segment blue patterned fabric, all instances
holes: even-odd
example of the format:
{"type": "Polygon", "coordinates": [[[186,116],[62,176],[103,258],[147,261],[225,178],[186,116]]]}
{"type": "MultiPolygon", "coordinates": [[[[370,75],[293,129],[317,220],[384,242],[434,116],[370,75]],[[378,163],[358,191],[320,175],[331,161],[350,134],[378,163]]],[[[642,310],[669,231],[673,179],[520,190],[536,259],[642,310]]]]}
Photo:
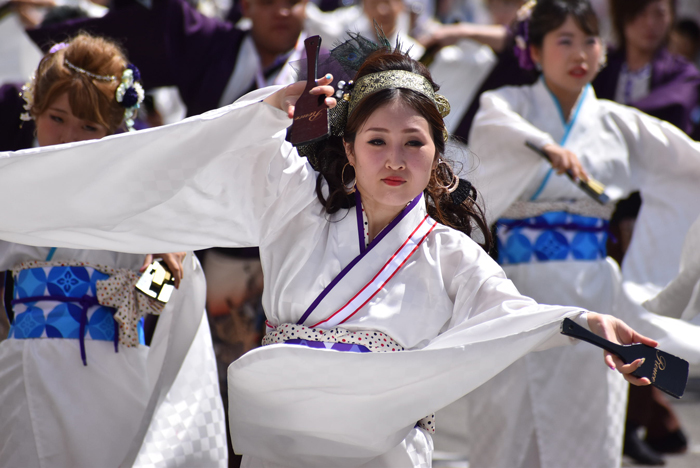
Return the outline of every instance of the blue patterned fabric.
{"type": "Polygon", "coordinates": [[[13,309],[15,317],[10,329],[9,338],[21,339],[36,338],[62,338],[79,339],[81,316],[87,306],[87,319],[83,335],[84,339],[114,341],[117,325],[113,318],[114,308],[98,305],[96,295],[96,282],[110,277],[90,267],[62,266],[54,266],[26,269],[21,271],[16,275],[13,296],[13,309]]]}
{"type": "Polygon", "coordinates": [[[605,258],[609,222],[605,219],[583,216],[559,211],[546,213],[540,216],[523,219],[500,219],[497,224],[498,263],[504,265],[537,262],[576,260],[581,261],[591,261],[605,258]]]}
{"type": "Polygon", "coordinates": [[[326,342],[301,339],[291,339],[285,341],[285,343],[305,346],[313,348],[319,348],[337,350],[337,351],[367,353],[371,352],[368,348],[362,345],[345,343],[326,342]]]}

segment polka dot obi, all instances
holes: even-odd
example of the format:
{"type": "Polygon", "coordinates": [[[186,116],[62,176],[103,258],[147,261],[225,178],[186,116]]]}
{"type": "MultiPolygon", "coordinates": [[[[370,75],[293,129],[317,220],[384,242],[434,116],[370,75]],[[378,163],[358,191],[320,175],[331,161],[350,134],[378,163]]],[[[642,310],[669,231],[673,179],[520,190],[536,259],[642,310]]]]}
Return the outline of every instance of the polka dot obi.
{"type": "MultiPolygon", "coordinates": [[[[322,348],[348,352],[395,352],[402,351],[406,349],[388,335],[377,331],[351,331],[341,328],[324,329],[318,328],[310,328],[302,325],[287,323],[273,328],[269,328],[262,341],[262,345],[267,345],[281,343],[305,346],[315,348],[322,348]]],[[[435,433],[435,415],[433,414],[420,420],[416,425],[431,433],[435,433]]]]}
{"type": "Polygon", "coordinates": [[[544,213],[538,216],[521,219],[502,218],[498,220],[496,228],[499,264],[504,265],[539,262],[576,260],[581,261],[593,261],[605,258],[609,224],[607,219],[574,214],[562,211],[544,213]]]}
{"type": "Polygon", "coordinates": [[[339,328],[328,329],[312,328],[301,325],[288,323],[280,325],[266,334],[262,341],[263,345],[278,343],[299,344],[316,348],[334,349],[339,351],[360,352],[381,352],[404,351],[403,347],[386,334],[376,331],[363,331],[355,332],[339,328]]]}

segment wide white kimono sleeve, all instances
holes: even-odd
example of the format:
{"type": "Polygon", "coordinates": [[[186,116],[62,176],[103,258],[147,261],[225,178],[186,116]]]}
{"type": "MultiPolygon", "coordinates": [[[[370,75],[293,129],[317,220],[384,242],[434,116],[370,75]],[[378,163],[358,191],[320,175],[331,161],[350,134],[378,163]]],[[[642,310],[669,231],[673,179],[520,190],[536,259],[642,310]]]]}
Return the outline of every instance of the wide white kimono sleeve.
{"type": "MultiPolygon", "coordinates": [[[[422,310],[424,316],[438,317],[442,307],[448,307],[452,313],[442,333],[433,338],[423,348],[394,353],[352,353],[284,344],[265,346],[247,353],[229,367],[229,420],[234,448],[247,455],[271,461],[285,467],[356,467],[386,453],[402,441],[413,429],[418,420],[456,400],[485,382],[526,353],[549,346],[566,343],[569,339],[559,334],[562,319],[567,316],[586,323],[580,308],[537,305],[532,299],[521,296],[492,259],[471,241],[444,228],[438,228],[415,255],[432,260],[417,271],[419,263],[414,264],[411,277],[444,278],[444,290],[429,287],[421,293],[434,295],[433,307],[422,310]]],[[[412,304],[407,301],[400,306],[403,314],[411,313],[412,304]]],[[[400,273],[390,287],[401,289],[408,286],[400,283],[400,273]]]]}
{"type": "Polygon", "coordinates": [[[637,219],[633,237],[621,269],[625,280],[644,285],[655,292],[667,284],[678,272],[683,241],[691,225],[700,214],[700,143],[692,140],[677,127],[633,109],[610,102],[604,101],[609,110],[606,114],[611,124],[618,128],[625,140],[629,149],[632,185],[641,191],[643,203],[637,219]]]}
{"type": "Polygon", "coordinates": [[[4,203],[0,220],[0,238],[24,244],[99,249],[136,253],[194,250],[214,246],[258,246],[262,232],[269,232],[314,200],[315,174],[290,145],[284,142],[285,130],[290,123],[286,113],[258,101],[271,91],[267,89],[252,93],[233,105],[206,113],[172,125],[85,142],[0,154],[0,196],[4,203]]]}
{"type": "Polygon", "coordinates": [[[477,162],[473,181],[483,195],[488,223],[492,223],[514,202],[530,183],[543,163],[543,159],[523,144],[528,141],[539,147],[555,142],[552,136],[536,127],[521,116],[523,109],[532,100],[527,95],[533,91],[525,88],[508,87],[485,93],[480,97],[480,108],[473,122],[470,134],[470,147],[481,149],[475,156],[477,162]],[[488,158],[496,162],[482,165],[478,163],[481,158],[488,158]],[[509,187],[509,190],[502,190],[501,187],[509,187]]]}
{"type": "Polygon", "coordinates": [[[700,218],[698,218],[691,227],[684,242],[679,274],[655,297],[642,304],[649,310],[653,312],[675,318],[679,318],[690,321],[700,316],[700,218]]]}

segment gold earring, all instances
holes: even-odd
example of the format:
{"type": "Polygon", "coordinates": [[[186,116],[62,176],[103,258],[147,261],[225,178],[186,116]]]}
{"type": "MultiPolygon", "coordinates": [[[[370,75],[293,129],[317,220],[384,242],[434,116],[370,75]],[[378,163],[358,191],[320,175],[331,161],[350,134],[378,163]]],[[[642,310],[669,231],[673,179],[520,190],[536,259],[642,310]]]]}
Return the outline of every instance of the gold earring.
{"type": "MultiPolygon", "coordinates": [[[[348,195],[354,193],[355,191],[355,183],[353,182],[351,187],[349,184],[345,182],[345,179],[344,174],[347,167],[350,166],[352,167],[348,161],[343,167],[342,171],[341,172],[341,182],[345,188],[348,195]]],[[[354,171],[354,166],[353,169],[354,171]]]]}
{"type": "Polygon", "coordinates": [[[438,161],[438,165],[436,168],[436,182],[437,180],[437,169],[441,164],[445,166],[445,170],[448,174],[452,174],[452,179],[449,185],[437,185],[437,187],[446,191],[450,193],[454,192],[457,188],[459,184],[459,179],[457,175],[453,171],[450,165],[444,160],[440,158],[438,161]]]}

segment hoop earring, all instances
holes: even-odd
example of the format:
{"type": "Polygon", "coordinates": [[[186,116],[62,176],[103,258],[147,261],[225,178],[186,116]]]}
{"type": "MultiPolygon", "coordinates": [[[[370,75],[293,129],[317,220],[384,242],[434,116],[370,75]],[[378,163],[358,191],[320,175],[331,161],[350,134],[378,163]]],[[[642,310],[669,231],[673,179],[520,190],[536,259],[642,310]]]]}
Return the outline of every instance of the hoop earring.
{"type": "Polygon", "coordinates": [[[607,48],[604,44],[602,47],[601,54],[598,64],[599,68],[598,71],[599,71],[607,65],[607,48]]]}
{"type": "MultiPolygon", "coordinates": [[[[355,187],[355,183],[353,182],[351,188],[348,183],[345,182],[345,179],[344,174],[347,167],[350,166],[352,167],[348,161],[343,167],[343,168],[341,172],[341,182],[344,186],[345,190],[348,195],[354,193],[356,189],[355,187]]],[[[354,171],[354,166],[353,169],[354,171]]]]}
{"type": "MultiPolygon", "coordinates": [[[[453,173],[451,166],[444,160],[440,158],[438,161],[438,168],[442,163],[445,167],[447,172],[452,174],[452,179],[448,185],[437,185],[436,183],[437,188],[444,190],[450,193],[454,192],[457,188],[459,184],[459,179],[457,175],[453,173]]],[[[436,182],[437,180],[437,174],[436,176],[436,182]]]]}

